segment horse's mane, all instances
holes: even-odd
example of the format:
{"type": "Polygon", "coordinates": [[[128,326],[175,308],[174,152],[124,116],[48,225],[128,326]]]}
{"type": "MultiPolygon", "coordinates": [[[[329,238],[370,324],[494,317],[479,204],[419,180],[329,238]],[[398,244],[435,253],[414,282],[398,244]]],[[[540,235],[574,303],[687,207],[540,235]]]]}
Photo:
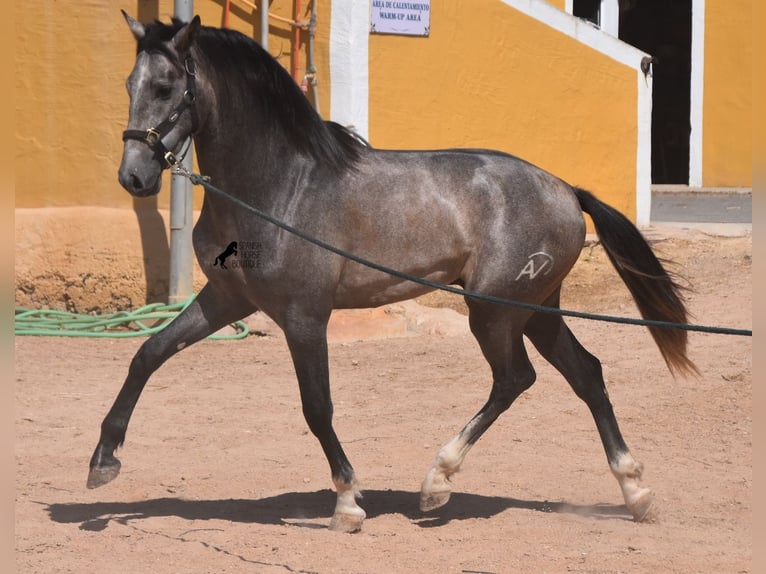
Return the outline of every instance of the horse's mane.
{"type": "MultiPolygon", "coordinates": [[[[323,120],[285,69],[254,40],[237,31],[200,26],[195,41],[196,47],[209,64],[209,72],[218,76],[218,84],[225,92],[225,101],[235,109],[245,110],[255,104],[261,108],[259,129],[280,132],[301,152],[309,155],[321,164],[337,172],[354,168],[366,144],[359,136],[337,123],[323,120]]],[[[184,24],[174,18],[171,26],[158,21],[146,26],[146,34],[138,43],[138,51],[161,51],[171,56],[166,45],[184,24]]]]}

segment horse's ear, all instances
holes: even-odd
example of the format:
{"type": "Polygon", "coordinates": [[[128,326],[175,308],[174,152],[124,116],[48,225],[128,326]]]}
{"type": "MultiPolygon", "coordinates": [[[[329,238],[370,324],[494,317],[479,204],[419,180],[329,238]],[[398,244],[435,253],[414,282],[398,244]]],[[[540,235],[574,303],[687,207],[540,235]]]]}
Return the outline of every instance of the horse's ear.
{"type": "Polygon", "coordinates": [[[129,15],[123,10],[121,11],[136,40],[139,41],[144,38],[145,34],[145,28],[143,24],[133,18],[129,15]]]}
{"type": "Polygon", "coordinates": [[[195,15],[193,19],[179,30],[173,38],[173,44],[178,52],[182,54],[188,50],[195,38],[200,26],[200,19],[199,15],[195,15]]]}

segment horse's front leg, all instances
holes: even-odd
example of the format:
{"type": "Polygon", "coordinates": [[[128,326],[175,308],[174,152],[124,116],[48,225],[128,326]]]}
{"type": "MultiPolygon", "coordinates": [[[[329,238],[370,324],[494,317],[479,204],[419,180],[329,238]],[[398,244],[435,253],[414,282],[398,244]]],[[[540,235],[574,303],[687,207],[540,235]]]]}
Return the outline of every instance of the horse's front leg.
{"type": "Polygon", "coordinates": [[[102,422],[99,442],[91,459],[87,487],[95,488],[106,484],[118,476],[121,465],[113,452],[123,443],[130,418],[148,378],[170,357],[181,350],[213,333],[219,329],[255,311],[254,306],[244,303],[235,303],[230,296],[218,292],[211,284],[207,284],[195,300],[164,329],[150,337],[140,348],[132,360],[127,377],[112,407],[102,422]]]}
{"type": "Polygon", "coordinates": [[[327,320],[317,320],[305,317],[289,320],[284,330],[298,379],[304,416],[311,431],[318,439],[330,465],[332,479],[337,491],[337,501],[333,516],[329,525],[330,530],[345,532],[355,532],[360,530],[366,513],[355,501],[359,494],[353,469],[344,452],[332,426],[333,409],[329,383],[328,353],[326,334],[327,320]]]}

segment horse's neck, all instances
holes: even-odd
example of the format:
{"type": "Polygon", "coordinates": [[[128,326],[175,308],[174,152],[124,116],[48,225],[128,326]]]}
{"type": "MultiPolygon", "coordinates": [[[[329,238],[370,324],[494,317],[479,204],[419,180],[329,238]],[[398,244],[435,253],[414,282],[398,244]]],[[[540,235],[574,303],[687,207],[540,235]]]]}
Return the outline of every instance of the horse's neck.
{"type": "MultiPolygon", "coordinates": [[[[225,191],[242,199],[252,199],[262,206],[267,206],[273,201],[282,202],[296,187],[295,182],[313,161],[298,151],[287,135],[261,114],[267,114],[269,110],[260,110],[256,102],[249,103],[247,97],[240,97],[234,103],[216,82],[211,81],[198,102],[201,110],[209,110],[200,131],[195,138],[198,161],[203,175],[209,175],[214,185],[228,187],[225,191]]],[[[206,69],[210,64],[203,58],[203,64],[206,69]]],[[[216,77],[212,73],[208,78],[216,77]]]]}
{"type": "MultiPolygon", "coordinates": [[[[195,138],[199,166],[202,175],[210,177],[211,183],[226,193],[254,207],[276,215],[280,213],[290,205],[303,187],[300,183],[310,168],[311,160],[288,151],[291,147],[271,140],[254,130],[243,129],[242,125],[224,126],[215,131],[220,134],[219,138],[202,133],[195,138]]],[[[225,213],[230,214],[228,200],[214,193],[209,199],[213,203],[221,202],[225,213]]]]}
{"type": "Polygon", "coordinates": [[[280,134],[264,134],[252,119],[239,116],[229,110],[224,111],[219,108],[215,113],[211,114],[205,127],[195,138],[198,162],[204,175],[209,175],[213,180],[221,183],[228,182],[239,187],[244,185],[257,188],[267,185],[271,186],[284,179],[299,158],[288,151],[290,147],[284,141],[280,141],[280,134]]]}

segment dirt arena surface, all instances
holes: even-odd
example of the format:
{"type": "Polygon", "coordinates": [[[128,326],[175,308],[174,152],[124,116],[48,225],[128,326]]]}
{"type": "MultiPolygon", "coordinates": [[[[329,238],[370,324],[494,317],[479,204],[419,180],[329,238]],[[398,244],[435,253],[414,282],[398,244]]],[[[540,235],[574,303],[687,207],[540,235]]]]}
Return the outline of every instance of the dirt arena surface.
{"type": "MultiPolygon", "coordinates": [[[[424,329],[407,337],[337,337],[329,344],[336,430],[366,490],[360,503],[368,514],[362,532],[348,536],[326,530],[334,504],[328,464],[302,418],[297,386],[284,340],[275,332],[238,341],[205,341],[173,358],[151,378],[133,417],[124,448],[117,452],[124,468],[119,479],[97,490],[85,489],[88,460],[98,439],[99,425],[119,389],[140,339],[17,338],[15,343],[16,447],[16,556],[18,573],[110,572],[117,573],[468,573],[546,572],[613,573],[752,572],[752,343],[751,338],[691,333],[690,354],[702,373],[699,378],[672,378],[644,328],[571,319],[567,321],[585,346],[600,358],[621,430],[635,457],[645,464],[644,483],[655,491],[658,523],[633,523],[610,472],[592,418],[561,377],[529,347],[539,378],[477,443],[453,481],[453,498],[445,507],[424,516],[418,509],[419,484],[438,451],[486,401],[491,374],[463,320],[451,309],[441,309],[445,327],[424,329]]],[[[713,237],[697,232],[648,230],[657,252],[680,263],[675,269],[691,282],[688,303],[697,323],[745,328],[752,326],[751,237],[713,237]]],[[[636,309],[598,244],[586,247],[563,292],[566,308],[636,317],[636,309]]],[[[459,298],[429,295],[419,303],[463,311],[459,298]]]]}

